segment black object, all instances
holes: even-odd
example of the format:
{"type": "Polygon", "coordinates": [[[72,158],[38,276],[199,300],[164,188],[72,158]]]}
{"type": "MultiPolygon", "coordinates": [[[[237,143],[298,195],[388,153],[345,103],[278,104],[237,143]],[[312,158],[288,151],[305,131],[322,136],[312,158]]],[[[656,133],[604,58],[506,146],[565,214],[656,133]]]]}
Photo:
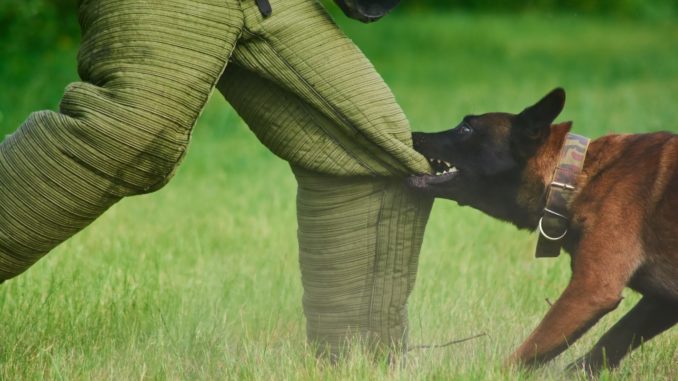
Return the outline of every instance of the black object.
{"type": "Polygon", "coordinates": [[[372,22],[378,20],[392,10],[395,6],[399,4],[400,0],[334,0],[336,3],[348,17],[364,22],[372,22]]]}
{"type": "Polygon", "coordinates": [[[264,18],[269,17],[272,13],[272,8],[270,4],[269,0],[255,0],[258,7],[261,13],[264,18]]]}

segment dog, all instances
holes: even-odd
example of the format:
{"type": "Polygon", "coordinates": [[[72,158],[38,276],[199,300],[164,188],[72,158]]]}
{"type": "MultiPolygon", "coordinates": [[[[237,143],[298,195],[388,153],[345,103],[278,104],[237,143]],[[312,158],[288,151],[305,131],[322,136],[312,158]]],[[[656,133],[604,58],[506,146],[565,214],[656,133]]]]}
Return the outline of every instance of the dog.
{"type": "Polygon", "coordinates": [[[642,134],[608,135],[592,141],[586,147],[586,138],[570,136],[571,122],[552,124],[564,107],[566,93],[559,87],[519,114],[493,113],[466,116],[456,128],[436,133],[413,133],[414,148],[428,159],[435,173],[415,175],[407,179],[408,187],[431,196],[454,200],[460,205],[468,205],[496,218],[515,224],[519,229],[540,230],[540,244],[555,246],[551,254],[557,256],[561,247],[571,255],[572,277],[567,287],[534,331],[508,358],[507,365],[533,367],[553,359],[620,303],[622,290],[627,286],[643,295],[640,301],[598,341],[590,351],[570,365],[569,369],[584,369],[591,374],[617,366],[626,354],[678,322],[678,135],[666,132],[642,134]],[[559,163],[565,151],[579,158],[580,169],[559,163]],[[550,210],[546,200],[558,193],[565,194],[559,211],[550,210]],[[570,175],[571,183],[555,181],[563,172],[570,175]],[[546,232],[542,221],[557,221],[550,225],[558,231],[546,232]],[[575,139],[574,151],[563,148],[568,139],[575,139]]]}

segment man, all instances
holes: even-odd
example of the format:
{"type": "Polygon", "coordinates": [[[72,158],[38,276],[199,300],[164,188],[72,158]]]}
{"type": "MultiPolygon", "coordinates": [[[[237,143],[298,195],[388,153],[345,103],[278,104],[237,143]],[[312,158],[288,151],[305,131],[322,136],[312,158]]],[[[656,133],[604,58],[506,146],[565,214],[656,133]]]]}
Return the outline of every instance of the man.
{"type": "MultiPolygon", "coordinates": [[[[432,200],[411,194],[402,185],[403,176],[430,171],[427,161],[412,149],[409,124],[386,85],[356,46],[343,35],[316,0],[82,0],[79,7],[82,39],[77,68],[82,81],[67,87],[58,112],[44,111],[31,114],[22,126],[0,144],[0,282],[20,274],[54,247],[82,229],[123,197],[155,191],[165,185],[184,156],[193,126],[213,88],[217,87],[267,147],[290,163],[298,183],[298,233],[308,338],[334,354],[354,336],[385,348],[399,347],[406,342],[406,302],[414,283],[420,247],[432,200]]],[[[365,21],[377,20],[398,1],[336,0],[347,15],[365,21]]]]}

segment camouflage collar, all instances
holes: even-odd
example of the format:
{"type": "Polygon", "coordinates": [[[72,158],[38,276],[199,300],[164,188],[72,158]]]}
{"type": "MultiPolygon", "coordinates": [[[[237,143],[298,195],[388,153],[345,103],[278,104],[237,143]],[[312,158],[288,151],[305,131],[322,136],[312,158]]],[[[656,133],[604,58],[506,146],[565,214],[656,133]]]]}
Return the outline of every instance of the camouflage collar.
{"type": "Polygon", "coordinates": [[[547,200],[543,215],[539,221],[539,236],[535,254],[536,258],[549,257],[557,257],[560,253],[563,238],[567,235],[570,219],[569,207],[576,189],[577,178],[581,174],[590,140],[584,136],[568,133],[560,153],[559,161],[548,189],[547,200]]]}

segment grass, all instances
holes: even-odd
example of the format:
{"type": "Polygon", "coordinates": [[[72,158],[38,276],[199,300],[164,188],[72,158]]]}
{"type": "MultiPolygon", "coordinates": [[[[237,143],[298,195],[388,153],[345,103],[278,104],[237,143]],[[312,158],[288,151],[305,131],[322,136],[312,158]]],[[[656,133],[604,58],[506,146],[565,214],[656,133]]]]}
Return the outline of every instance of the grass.
{"type": "MultiPolygon", "coordinates": [[[[335,368],[318,364],[305,342],[295,230],[295,184],[288,166],[263,148],[219,95],[214,95],[197,127],[189,154],[174,180],[159,192],[122,201],[84,231],[55,250],[26,273],[0,287],[0,380],[61,379],[73,380],[168,379],[479,380],[494,379],[556,380],[573,378],[561,370],[570,361],[582,354],[639,299],[630,289],[621,305],[555,361],[532,373],[502,372],[501,361],[529,332],[548,309],[544,298],[556,299],[569,277],[569,257],[537,261],[533,259],[534,236],[450,202],[437,201],[427,230],[417,286],[410,300],[411,343],[435,343],[487,331],[488,336],[444,349],[413,351],[405,367],[389,368],[356,353],[335,368]]],[[[432,131],[450,127],[465,114],[499,110],[518,112],[556,86],[565,86],[569,97],[562,119],[574,119],[576,131],[595,137],[610,132],[677,131],[675,102],[678,97],[678,29],[675,23],[618,21],[562,16],[503,16],[455,14],[395,16],[369,26],[340,21],[376,65],[410,117],[414,129],[432,131]]],[[[64,85],[76,79],[74,43],[65,39],[48,51],[6,55],[0,62],[0,129],[8,134],[34,109],[55,108],[64,85]]],[[[606,380],[678,379],[678,333],[675,327],[629,356],[617,371],[601,375],[606,380]]]]}

